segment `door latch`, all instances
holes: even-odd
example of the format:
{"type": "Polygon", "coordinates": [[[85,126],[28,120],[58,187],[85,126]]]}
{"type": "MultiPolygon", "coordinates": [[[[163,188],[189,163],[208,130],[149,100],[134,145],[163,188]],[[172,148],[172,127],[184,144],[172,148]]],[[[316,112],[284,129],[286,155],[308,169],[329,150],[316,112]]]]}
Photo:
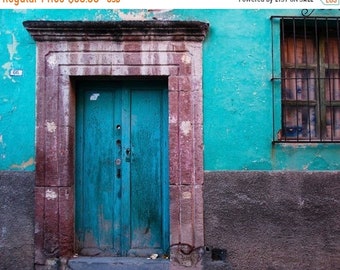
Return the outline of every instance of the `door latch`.
{"type": "Polygon", "coordinates": [[[115,160],[115,162],[116,166],[120,166],[121,164],[121,158],[120,160],[119,158],[115,160]]]}
{"type": "Polygon", "coordinates": [[[130,148],[127,148],[125,152],[126,152],[126,160],[125,158],[126,162],[130,162],[131,160],[131,152],[130,148]]]}
{"type": "MultiPolygon", "coordinates": [[[[121,170],[122,169],[118,168],[116,170],[116,176],[117,178],[121,178],[121,170]]],[[[115,165],[118,167],[120,167],[121,163],[121,159],[117,158],[115,161],[115,165]]]]}

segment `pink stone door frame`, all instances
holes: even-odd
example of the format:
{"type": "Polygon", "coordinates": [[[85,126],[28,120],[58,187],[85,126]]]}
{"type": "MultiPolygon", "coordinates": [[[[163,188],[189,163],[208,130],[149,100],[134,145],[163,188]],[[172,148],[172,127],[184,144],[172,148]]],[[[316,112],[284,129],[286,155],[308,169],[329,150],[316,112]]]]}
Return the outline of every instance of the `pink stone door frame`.
{"type": "Polygon", "coordinates": [[[35,223],[35,263],[45,265],[50,258],[70,257],[75,253],[74,216],[74,187],[75,103],[74,81],[78,79],[102,77],[115,79],[133,77],[165,76],[168,80],[169,110],[170,226],[170,243],[187,243],[195,247],[204,245],[203,210],[203,152],[202,129],[202,44],[208,29],[208,24],[200,22],[166,21],[85,22],[27,21],[23,24],[37,43],[36,146],[35,223]]]}

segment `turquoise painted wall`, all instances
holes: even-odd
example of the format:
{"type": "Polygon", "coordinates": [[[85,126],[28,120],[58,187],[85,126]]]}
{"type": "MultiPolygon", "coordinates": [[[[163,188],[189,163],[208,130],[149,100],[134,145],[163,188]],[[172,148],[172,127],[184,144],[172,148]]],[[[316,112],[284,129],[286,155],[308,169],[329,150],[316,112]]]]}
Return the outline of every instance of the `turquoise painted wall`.
{"type": "MultiPolygon", "coordinates": [[[[210,23],[210,28],[208,36],[204,43],[203,75],[204,103],[204,170],[340,170],[340,144],[324,144],[272,145],[273,132],[272,101],[272,70],[271,25],[270,16],[275,15],[300,15],[301,10],[173,10],[160,12],[143,10],[120,11],[116,10],[0,10],[0,67],[0,170],[34,170],[35,152],[34,128],[35,124],[35,43],[22,25],[23,20],[141,20],[156,18],[160,20],[198,20],[210,23]],[[23,70],[23,76],[9,76],[12,69],[23,70]]],[[[325,15],[338,16],[340,11],[318,10],[312,15],[325,15]]]]}

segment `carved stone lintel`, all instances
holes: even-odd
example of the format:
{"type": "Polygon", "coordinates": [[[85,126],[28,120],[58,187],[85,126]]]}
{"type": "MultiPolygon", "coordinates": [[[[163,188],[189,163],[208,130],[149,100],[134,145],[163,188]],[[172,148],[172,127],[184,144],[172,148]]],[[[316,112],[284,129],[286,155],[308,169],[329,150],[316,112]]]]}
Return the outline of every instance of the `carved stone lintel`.
{"type": "Polygon", "coordinates": [[[23,25],[31,35],[35,41],[80,41],[101,40],[114,41],[148,41],[152,40],[159,41],[193,41],[202,42],[204,39],[208,30],[209,24],[197,21],[84,21],[24,21],[23,25]]]}

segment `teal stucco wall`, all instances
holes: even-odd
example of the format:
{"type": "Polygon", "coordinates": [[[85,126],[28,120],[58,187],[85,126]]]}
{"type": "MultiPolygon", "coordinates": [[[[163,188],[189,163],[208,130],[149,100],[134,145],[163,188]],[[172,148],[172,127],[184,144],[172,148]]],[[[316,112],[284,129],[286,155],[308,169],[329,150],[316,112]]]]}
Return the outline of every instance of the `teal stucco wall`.
{"type": "MultiPolygon", "coordinates": [[[[339,144],[300,144],[296,145],[272,144],[273,135],[272,88],[272,52],[271,15],[301,15],[301,10],[179,10],[159,11],[137,10],[122,11],[116,10],[0,10],[0,42],[1,46],[0,63],[0,170],[19,170],[32,171],[35,167],[35,90],[36,64],[35,43],[21,23],[26,20],[139,20],[198,20],[210,23],[209,34],[204,43],[203,56],[204,128],[204,169],[208,171],[219,170],[338,170],[340,166],[339,144]],[[22,76],[11,76],[11,70],[23,70],[22,76]]],[[[312,15],[323,15],[338,16],[340,11],[317,10],[312,15]]]]}

